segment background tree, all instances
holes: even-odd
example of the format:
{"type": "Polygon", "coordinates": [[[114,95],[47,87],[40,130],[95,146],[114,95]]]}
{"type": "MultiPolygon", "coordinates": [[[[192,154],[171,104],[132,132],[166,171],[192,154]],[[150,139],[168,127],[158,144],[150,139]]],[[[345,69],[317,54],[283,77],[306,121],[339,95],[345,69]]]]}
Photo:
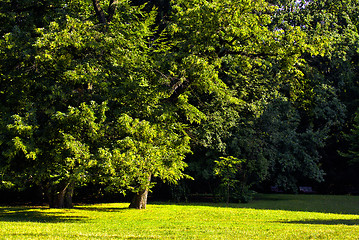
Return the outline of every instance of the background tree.
{"type": "Polygon", "coordinates": [[[220,178],[222,183],[225,190],[225,198],[227,203],[229,203],[230,197],[234,197],[232,196],[236,194],[237,187],[241,185],[241,181],[239,180],[237,175],[239,175],[241,171],[241,163],[245,161],[246,160],[240,160],[231,156],[227,157],[220,157],[220,160],[216,161],[215,162],[214,174],[220,178]]]}
{"type": "MultiPolygon", "coordinates": [[[[289,190],[296,191],[296,181],[306,177],[322,181],[323,173],[319,168],[319,150],[323,145],[327,128],[313,129],[311,125],[302,125],[301,110],[305,102],[302,98],[310,87],[310,82],[305,74],[307,63],[305,57],[323,54],[323,47],[316,42],[309,41],[307,34],[298,26],[286,22],[276,21],[277,18],[283,17],[284,11],[265,1],[210,1],[193,1],[191,2],[178,2],[173,5],[174,23],[169,27],[174,39],[178,39],[178,49],[183,50],[181,57],[189,55],[199,59],[216,70],[210,75],[219,79],[214,82],[226,85],[230,98],[222,101],[220,95],[213,94],[209,97],[203,93],[195,92],[198,84],[204,84],[206,80],[197,83],[194,78],[184,78],[183,88],[189,89],[189,101],[205,114],[206,118],[201,125],[194,128],[196,146],[194,148],[195,157],[189,159],[191,173],[210,179],[210,170],[214,165],[214,160],[221,156],[231,156],[248,160],[242,165],[247,177],[243,180],[249,186],[264,180],[279,184],[289,190]],[[284,135],[292,135],[292,139],[280,146],[284,136],[280,134],[284,129],[284,135]],[[309,142],[316,143],[313,149],[306,148],[309,142]],[[279,175],[277,169],[283,173],[279,175]],[[304,164],[306,170],[302,171],[304,164]]],[[[342,110],[340,104],[337,110],[340,115],[342,110]]],[[[319,86],[317,91],[323,87],[319,86]]]]}
{"type": "MultiPolygon", "coordinates": [[[[331,1],[317,1],[303,2],[294,8],[281,7],[287,10],[278,15],[277,22],[286,22],[299,27],[307,33],[308,41],[322,48],[322,54],[313,56],[307,54],[303,56],[308,64],[304,72],[308,86],[300,98],[300,111],[303,125],[312,125],[314,129],[322,129],[328,132],[325,146],[320,152],[322,157],[321,164],[326,173],[325,182],[322,186],[323,190],[330,192],[344,193],[345,189],[344,185],[351,185],[354,181],[352,172],[345,159],[338,155],[337,150],[346,148],[346,144],[342,137],[341,131],[347,132],[353,119],[353,115],[357,108],[357,72],[357,56],[358,22],[357,18],[358,10],[358,1],[331,1]]],[[[287,0],[281,3],[289,5],[287,0]]]]}

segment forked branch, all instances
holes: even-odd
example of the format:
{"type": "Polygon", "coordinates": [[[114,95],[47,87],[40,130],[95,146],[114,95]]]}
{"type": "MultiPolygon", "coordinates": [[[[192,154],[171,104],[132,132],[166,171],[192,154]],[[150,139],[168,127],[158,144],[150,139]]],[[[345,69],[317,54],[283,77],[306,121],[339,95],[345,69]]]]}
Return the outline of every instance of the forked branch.
{"type": "Polygon", "coordinates": [[[108,11],[107,17],[106,15],[101,7],[101,6],[98,0],[93,0],[93,5],[96,15],[98,19],[101,24],[108,24],[112,19],[116,11],[118,3],[118,0],[110,0],[107,13],[108,11]]]}

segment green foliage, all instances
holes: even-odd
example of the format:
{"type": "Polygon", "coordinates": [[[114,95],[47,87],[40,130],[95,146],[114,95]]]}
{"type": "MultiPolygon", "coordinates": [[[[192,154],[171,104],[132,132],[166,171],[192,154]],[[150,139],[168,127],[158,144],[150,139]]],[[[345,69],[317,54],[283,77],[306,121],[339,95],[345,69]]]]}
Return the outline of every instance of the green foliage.
{"type": "MultiPolygon", "coordinates": [[[[44,21],[40,23],[34,21],[32,26],[17,24],[13,29],[1,28],[4,33],[0,43],[3,60],[0,66],[2,89],[0,93],[1,103],[0,111],[2,132],[0,146],[2,150],[1,163],[1,172],[9,178],[13,178],[20,182],[24,179],[31,184],[41,185],[51,195],[58,195],[65,191],[72,195],[73,187],[91,182],[108,185],[121,191],[129,189],[135,192],[147,185],[149,175],[174,183],[186,176],[182,172],[186,165],[183,161],[185,154],[189,153],[189,138],[184,130],[185,126],[173,118],[160,117],[171,113],[166,106],[161,105],[161,100],[167,97],[158,79],[154,52],[161,51],[159,44],[155,49],[149,40],[155,35],[152,29],[156,14],[153,10],[148,13],[143,12],[141,7],[131,7],[128,1],[120,1],[115,5],[116,10],[104,25],[95,14],[98,9],[84,1],[66,1],[51,5],[48,1],[44,5],[58,10],[53,13],[49,10],[44,12],[44,21]]],[[[10,5],[6,5],[10,10],[19,11],[10,5]]],[[[37,6],[29,4],[31,9],[37,10],[37,6]]],[[[104,14],[111,15],[110,8],[104,14]]]]}
{"type": "Polygon", "coordinates": [[[237,183],[237,179],[236,181],[235,178],[236,175],[239,171],[241,167],[241,163],[245,161],[246,160],[241,160],[231,156],[228,157],[220,157],[221,161],[215,161],[216,165],[215,169],[214,170],[214,174],[219,176],[222,180],[225,185],[229,184],[231,185],[237,183]]]}
{"type": "Polygon", "coordinates": [[[220,178],[222,183],[222,186],[225,190],[225,199],[228,204],[231,197],[231,199],[239,200],[244,203],[246,203],[250,201],[254,192],[250,191],[243,179],[246,173],[243,169],[242,164],[247,161],[243,159],[238,159],[232,156],[227,157],[220,157],[221,160],[215,161],[214,174],[220,178]]]}
{"type": "Polygon", "coordinates": [[[307,65],[304,70],[306,85],[305,90],[299,99],[302,121],[305,124],[310,125],[316,130],[327,128],[327,138],[326,145],[322,151],[323,158],[319,161],[326,172],[326,184],[330,185],[340,184],[353,185],[357,184],[355,177],[350,177],[350,172],[354,170],[353,167],[348,165],[344,158],[337,153],[338,148],[341,152],[347,152],[348,143],[342,140],[342,131],[348,133],[351,126],[351,121],[358,106],[358,84],[356,80],[358,75],[358,44],[358,1],[335,1],[327,0],[325,1],[311,1],[303,8],[297,8],[297,10],[292,12],[288,11],[282,16],[285,16],[281,21],[285,19],[293,25],[299,26],[307,33],[308,41],[319,48],[321,54],[313,56],[308,54],[304,55],[307,65]]]}
{"type": "Polygon", "coordinates": [[[127,115],[122,115],[118,120],[113,133],[117,140],[111,143],[112,148],[99,148],[99,157],[103,163],[102,167],[104,172],[108,175],[108,180],[110,180],[110,187],[117,189],[122,186],[123,190],[127,188],[135,192],[142,190],[147,183],[149,176],[157,177],[166,182],[175,183],[180,179],[187,176],[181,173],[187,165],[183,162],[183,158],[190,151],[189,146],[189,137],[178,127],[171,129],[167,129],[159,125],[151,125],[148,121],[142,120],[134,119],[127,115]]]}
{"type": "Polygon", "coordinates": [[[323,181],[323,172],[320,168],[320,149],[323,147],[331,129],[340,126],[343,122],[345,107],[339,99],[337,90],[321,76],[309,60],[325,54],[329,39],[321,39],[321,44],[311,40],[311,33],[290,18],[307,11],[303,5],[289,7],[295,2],[279,4],[278,8],[261,1],[238,1],[236,7],[226,2],[203,2],[206,6],[205,11],[200,7],[196,7],[196,3],[178,4],[175,9],[182,13],[178,14],[187,22],[183,25],[175,25],[174,31],[180,39],[181,30],[191,35],[190,39],[180,43],[182,48],[188,48],[190,52],[208,58],[210,62],[217,63],[218,76],[228,87],[227,92],[238,101],[232,103],[206,97],[199,104],[207,116],[207,121],[195,130],[199,145],[205,148],[206,154],[201,163],[190,163],[191,168],[195,169],[202,165],[213,167],[213,161],[220,156],[226,155],[247,160],[242,165],[242,171],[246,173],[241,181],[248,187],[263,181],[267,181],[281,186],[288,190],[296,191],[298,182],[309,179],[316,181],[323,181]],[[227,14],[226,9],[234,9],[233,14],[227,14]],[[210,19],[207,24],[202,24],[203,19],[210,19]],[[232,24],[223,24],[227,21],[232,24]]]}
{"type": "Polygon", "coordinates": [[[315,130],[311,127],[301,130],[300,120],[300,116],[297,110],[289,102],[284,99],[277,99],[272,102],[267,107],[265,111],[259,120],[259,125],[262,132],[262,136],[267,148],[265,154],[268,160],[270,179],[275,183],[272,185],[277,185],[289,190],[296,192],[297,186],[297,181],[303,178],[312,179],[319,182],[323,181],[323,172],[319,166],[320,159],[319,150],[324,146],[324,142],[327,136],[327,131],[321,129],[315,130]]]}
{"type": "Polygon", "coordinates": [[[228,186],[241,185],[239,192],[244,196],[254,184],[266,181],[294,191],[298,182],[310,180],[322,181],[324,174],[320,166],[327,161],[323,149],[329,141],[338,143],[339,132],[358,107],[358,38],[358,2],[349,0],[333,1],[252,0],[130,1],[68,0],[55,1],[3,0],[0,5],[0,54],[2,58],[0,64],[0,173],[5,187],[17,183],[38,184],[58,194],[72,186],[95,183],[113,190],[139,192],[150,187],[149,178],[156,177],[172,184],[185,177],[185,159],[192,149],[196,156],[187,160],[192,175],[212,181],[214,168],[228,186]],[[225,169],[230,160],[241,168],[225,169]],[[220,162],[214,162],[221,156],[233,156],[220,162]],[[247,159],[239,164],[234,159],[247,159]]]}

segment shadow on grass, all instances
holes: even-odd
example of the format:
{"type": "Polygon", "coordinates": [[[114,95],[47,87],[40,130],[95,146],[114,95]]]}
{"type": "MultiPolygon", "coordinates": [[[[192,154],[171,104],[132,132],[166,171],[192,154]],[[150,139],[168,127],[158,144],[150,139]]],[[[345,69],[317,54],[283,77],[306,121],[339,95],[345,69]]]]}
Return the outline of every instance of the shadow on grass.
{"type": "Polygon", "coordinates": [[[260,209],[276,210],[295,211],[313,212],[324,213],[344,214],[355,215],[359,215],[359,196],[335,195],[309,195],[301,194],[297,195],[285,194],[259,194],[254,201],[248,204],[242,204],[242,207],[260,209]]]}
{"type": "Polygon", "coordinates": [[[302,195],[280,194],[257,194],[254,200],[248,203],[205,203],[201,202],[183,203],[155,203],[161,205],[172,204],[176,205],[205,206],[229,208],[246,208],[268,210],[298,211],[307,212],[329,213],[342,214],[359,215],[359,196],[343,196],[321,195],[302,195]]]}
{"type": "Polygon", "coordinates": [[[130,209],[127,207],[117,208],[101,207],[93,207],[75,206],[74,209],[89,211],[106,212],[118,212],[126,210],[130,209]]]}
{"type": "Polygon", "coordinates": [[[61,222],[62,223],[66,222],[67,223],[85,221],[88,217],[80,216],[70,216],[66,215],[66,212],[45,212],[44,209],[38,208],[8,207],[0,208],[0,221],[11,222],[32,222],[53,223],[57,223],[61,222]]]}
{"type": "Polygon", "coordinates": [[[307,219],[309,220],[291,221],[285,221],[281,223],[299,224],[305,224],[322,225],[349,225],[347,226],[359,225],[359,219],[319,219],[307,219]]]}

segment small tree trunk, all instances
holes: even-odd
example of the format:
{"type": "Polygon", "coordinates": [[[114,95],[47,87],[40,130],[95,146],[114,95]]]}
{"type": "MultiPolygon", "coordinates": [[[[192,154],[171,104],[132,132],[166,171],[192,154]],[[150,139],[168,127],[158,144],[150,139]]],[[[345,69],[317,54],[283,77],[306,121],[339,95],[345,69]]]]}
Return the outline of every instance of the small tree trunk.
{"type": "Polygon", "coordinates": [[[228,204],[229,203],[230,195],[230,185],[228,182],[227,187],[227,192],[226,196],[227,194],[226,199],[226,203],[228,204]]]}
{"type": "Polygon", "coordinates": [[[144,188],[145,189],[140,190],[133,198],[129,207],[129,208],[142,209],[146,209],[148,193],[150,183],[151,179],[151,175],[150,174],[148,178],[148,182],[144,188]]]}
{"type": "Polygon", "coordinates": [[[53,208],[55,204],[54,201],[54,196],[53,192],[52,187],[47,186],[46,189],[46,195],[48,199],[49,207],[52,208],[53,208]]]}
{"type": "Polygon", "coordinates": [[[70,183],[70,184],[67,189],[66,191],[65,198],[64,207],[67,208],[71,208],[73,207],[72,196],[73,198],[74,187],[74,183],[70,183]]]}
{"type": "Polygon", "coordinates": [[[58,192],[57,190],[50,187],[47,192],[49,203],[49,207],[52,208],[71,208],[72,206],[73,185],[73,184],[68,183],[62,190],[58,192]],[[65,202],[65,198],[66,196],[66,200],[65,202]]]}
{"type": "Polygon", "coordinates": [[[64,202],[65,195],[66,193],[66,188],[68,187],[66,187],[57,194],[57,199],[55,200],[57,200],[54,207],[57,208],[63,208],[65,207],[64,202]]]}

